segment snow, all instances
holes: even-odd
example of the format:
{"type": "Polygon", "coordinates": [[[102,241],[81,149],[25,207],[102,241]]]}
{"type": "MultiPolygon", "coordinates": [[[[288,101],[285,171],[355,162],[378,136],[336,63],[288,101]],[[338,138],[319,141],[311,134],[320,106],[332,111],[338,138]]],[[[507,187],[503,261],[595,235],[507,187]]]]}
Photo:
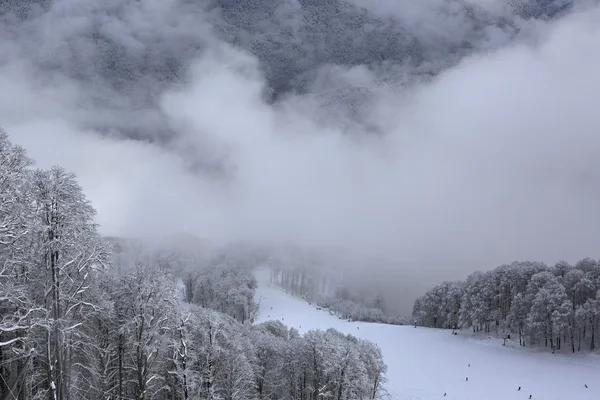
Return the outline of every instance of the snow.
{"type": "Polygon", "coordinates": [[[272,320],[277,320],[304,333],[312,329],[334,328],[342,332],[372,341],[382,349],[384,360],[388,366],[388,382],[386,386],[393,400],[427,400],[431,399],[490,400],[528,399],[531,394],[533,399],[553,400],[586,399],[600,400],[600,355],[587,353],[571,354],[552,354],[548,351],[533,351],[515,346],[502,346],[502,340],[486,336],[476,338],[469,332],[460,332],[456,336],[445,330],[343,321],[324,310],[319,310],[305,301],[287,294],[281,289],[269,283],[269,270],[261,270],[256,273],[259,285],[256,297],[260,307],[256,323],[272,320]]]}

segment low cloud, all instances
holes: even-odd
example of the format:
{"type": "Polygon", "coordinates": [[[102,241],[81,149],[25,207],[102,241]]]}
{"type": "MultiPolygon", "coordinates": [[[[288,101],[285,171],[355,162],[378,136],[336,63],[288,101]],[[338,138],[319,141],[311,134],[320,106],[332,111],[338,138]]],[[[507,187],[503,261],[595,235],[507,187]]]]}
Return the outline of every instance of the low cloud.
{"type": "MultiPolygon", "coordinates": [[[[386,79],[371,67],[323,65],[312,82],[313,88],[328,87],[328,91],[289,92],[274,103],[270,95],[273,89],[262,61],[250,52],[222,41],[216,33],[203,33],[205,48],[183,68],[179,79],[149,87],[135,78],[124,92],[96,73],[97,81],[82,81],[60,70],[44,70],[24,52],[18,38],[0,46],[0,54],[20,56],[4,60],[0,68],[0,121],[15,141],[26,146],[41,168],[58,163],[77,173],[82,185],[97,209],[103,232],[112,235],[155,235],[186,231],[215,242],[248,241],[264,244],[293,244],[313,248],[333,248],[362,257],[379,257],[405,285],[429,286],[436,279],[461,277],[475,269],[484,269],[517,259],[574,261],[585,256],[597,256],[600,190],[600,174],[596,166],[600,151],[600,115],[596,109],[600,64],[600,9],[592,6],[557,20],[532,21],[518,38],[473,53],[428,79],[412,79],[400,83],[386,79]],[[140,93],[152,94],[154,100],[144,103],[140,93]],[[144,136],[145,129],[159,133],[144,136]]],[[[128,38],[153,31],[136,31],[132,22],[128,38]]],[[[205,21],[216,17],[215,12],[203,11],[205,21]]]]}

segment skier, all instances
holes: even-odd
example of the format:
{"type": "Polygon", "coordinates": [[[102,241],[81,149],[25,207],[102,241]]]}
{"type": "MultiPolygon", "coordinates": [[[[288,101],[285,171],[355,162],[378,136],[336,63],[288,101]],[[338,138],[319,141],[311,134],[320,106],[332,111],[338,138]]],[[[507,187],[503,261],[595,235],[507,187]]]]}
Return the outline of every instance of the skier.
{"type": "Polygon", "coordinates": [[[518,391],[522,390],[521,389],[520,385],[518,388],[518,391]]]}
{"type": "Polygon", "coordinates": [[[466,381],[468,381],[468,377],[466,377],[466,381]]]}

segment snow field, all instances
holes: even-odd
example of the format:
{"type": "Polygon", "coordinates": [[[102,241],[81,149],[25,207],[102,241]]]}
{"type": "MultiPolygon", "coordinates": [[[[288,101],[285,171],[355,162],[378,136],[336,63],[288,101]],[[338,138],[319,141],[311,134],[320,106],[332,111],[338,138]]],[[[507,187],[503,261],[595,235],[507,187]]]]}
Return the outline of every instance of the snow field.
{"type": "Polygon", "coordinates": [[[256,273],[259,285],[256,296],[260,308],[256,323],[272,320],[278,320],[302,333],[312,330],[332,328],[374,342],[382,349],[384,360],[388,366],[387,388],[392,400],[423,400],[438,399],[481,400],[527,400],[531,394],[535,400],[600,400],[600,354],[555,354],[502,345],[502,339],[478,339],[466,331],[454,336],[447,330],[344,321],[297,298],[270,284],[268,270],[261,270],[256,273]]]}

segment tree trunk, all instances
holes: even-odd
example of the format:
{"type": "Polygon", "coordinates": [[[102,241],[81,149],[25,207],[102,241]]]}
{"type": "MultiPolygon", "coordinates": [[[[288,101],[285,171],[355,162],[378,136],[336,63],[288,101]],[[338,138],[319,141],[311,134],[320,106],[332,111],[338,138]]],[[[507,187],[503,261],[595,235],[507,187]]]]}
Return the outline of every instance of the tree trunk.
{"type": "Polygon", "coordinates": [[[370,400],[375,400],[377,395],[379,384],[379,377],[377,377],[374,382],[371,394],[370,400]]]}
{"type": "MultiPolygon", "coordinates": [[[[0,377],[8,377],[8,369],[4,366],[8,364],[4,362],[3,349],[3,347],[0,347],[0,377]]],[[[8,396],[8,382],[5,381],[5,379],[0,379],[0,394],[1,398],[9,397],[8,396]]],[[[2,334],[0,334],[0,341],[2,341],[2,334]]]]}
{"type": "MultiPolygon", "coordinates": [[[[63,350],[63,344],[61,338],[61,327],[60,321],[61,317],[60,302],[60,280],[58,264],[58,252],[51,250],[50,257],[50,263],[52,286],[52,302],[54,329],[54,334],[52,340],[54,348],[53,350],[55,359],[52,371],[53,371],[54,395],[56,398],[62,400],[65,396],[65,388],[63,350]]],[[[49,238],[51,241],[55,238],[52,230],[49,234],[49,238]]]]}
{"type": "Polygon", "coordinates": [[[119,334],[118,356],[118,361],[119,365],[118,378],[119,382],[118,383],[118,395],[118,399],[121,400],[123,399],[123,334],[119,334]]]}
{"type": "Polygon", "coordinates": [[[575,353],[575,349],[574,336],[573,332],[574,328],[572,326],[570,333],[570,342],[571,340],[572,353],[575,353]]]}
{"type": "Polygon", "coordinates": [[[341,400],[342,398],[343,389],[344,373],[345,373],[344,369],[342,369],[341,374],[340,385],[339,383],[338,390],[338,400],[341,400]]]}
{"type": "Polygon", "coordinates": [[[187,400],[189,396],[188,390],[187,379],[186,364],[186,360],[185,357],[182,363],[184,372],[183,375],[183,385],[184,399],[187,400]]]}
{"type": "Polygon", "coordinates": [[[523,335],[523,330],[522,323],[520,322],[518,327],[519,339],[519,344],[520,346],[524,346],[523,335]]]}
{"type": "Polygon", "coordinates": [[[48,383],[49,389],[48,394],[49,396],[49,400],[57,400],[57,395],[56,388],[57,386],[54,377],[53,364],[54,364],[52,355],[51,346],[51,339],[49,331],[47,334],[47,351],[48,371],[48,383]]]}
{"type": "Polygon", "coordinates": [[[592,315],[591,324],[591,342],[590,349],[593,350],[595,349],[595,319],[592,315]]]}

